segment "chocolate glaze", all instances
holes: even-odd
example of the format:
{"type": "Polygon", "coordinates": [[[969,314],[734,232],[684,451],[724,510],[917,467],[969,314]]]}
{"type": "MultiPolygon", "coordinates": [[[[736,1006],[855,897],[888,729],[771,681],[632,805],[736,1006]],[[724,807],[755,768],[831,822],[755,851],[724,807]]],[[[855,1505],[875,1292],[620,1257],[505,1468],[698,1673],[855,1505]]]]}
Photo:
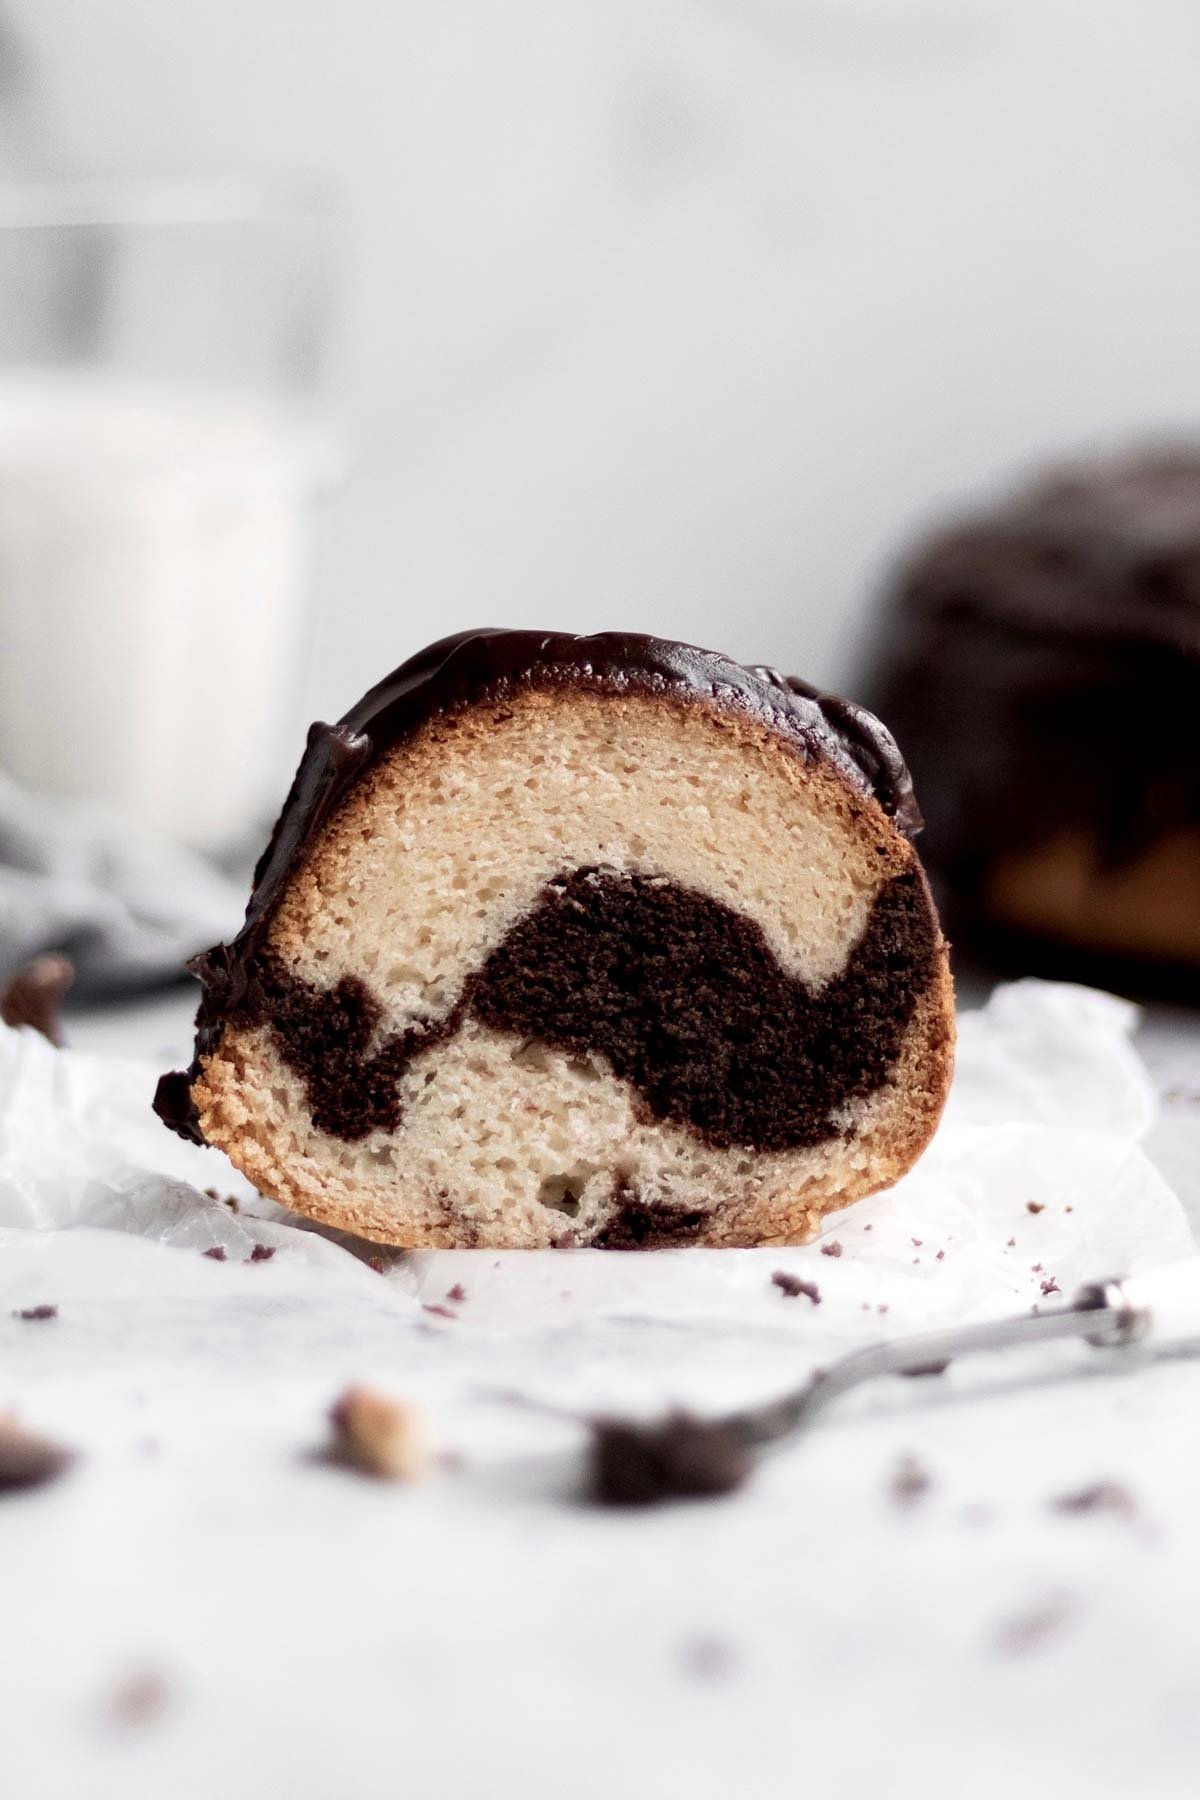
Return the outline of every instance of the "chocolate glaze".
{"type": "Polygon", "coordinates": [[[913,836],[921,824],[907,770],[888,731],[863,710],[766,669],[749,669],[715,652],[639,634],[607,633],[592,636],[483,629],[450,636],[420,652],[371,690],[335,725],[314,724],[287,799],[256,870],[245,922],[237,938],[198,957],[189,965],[204,985],[197,1021],[196,1056],[190,1070],[161,1078],[154,1108],[172,1129],[197,1142],[203,1141],[190,1089],[202,1058],[216,1046],[224,1020],[242,1011],[269,925],[293,874],[352,787],[382,754],[432,720],[481,701],[496,701],[530,688],[651,694],[682,703],[712,702],[773,727],[804,755],[826,757],[862,794],[874,796],[906,835],[913,836]]]}
{"type": "Polygon", "coordinates": [[[922,852],[958,909],[957,923],[968,921],[987,866],[998,853],[1034,847],[1067,830],[1088,836],[1109,868],[1132,861],[1168,832],[1200,820],[1200,450],[1123,458],[1056,472],[986,514],[948,530],[922,549],[901,573],[885,617],[868,694],[895,725],[921,790],[927,823],[922,852]]]}

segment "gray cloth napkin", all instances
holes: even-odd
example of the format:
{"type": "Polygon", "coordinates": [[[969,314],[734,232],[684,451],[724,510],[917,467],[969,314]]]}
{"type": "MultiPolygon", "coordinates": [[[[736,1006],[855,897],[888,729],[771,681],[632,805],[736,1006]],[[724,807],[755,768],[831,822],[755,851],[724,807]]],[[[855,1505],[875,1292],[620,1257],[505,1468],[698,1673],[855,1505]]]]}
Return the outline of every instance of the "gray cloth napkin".
{"type": "Polygon", "coordinates": [[[32,794],[0,772],[0,977],[43,950],[68,954],[76,968],[75,994],[85,996],[113,995],[178,978],[188,957],[236,931],[244,912],[247,879],[233,879],[200,854],[174,842],[137,829],[92,804],[32,794]]]}

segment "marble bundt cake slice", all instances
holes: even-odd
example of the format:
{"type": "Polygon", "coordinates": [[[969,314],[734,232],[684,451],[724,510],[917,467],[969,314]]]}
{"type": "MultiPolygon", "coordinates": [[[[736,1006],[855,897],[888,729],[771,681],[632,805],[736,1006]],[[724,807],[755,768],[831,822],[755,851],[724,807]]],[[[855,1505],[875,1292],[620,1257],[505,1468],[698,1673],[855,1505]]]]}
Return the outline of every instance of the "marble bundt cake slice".
{"type": "Polygon", "coordinates": [[[946,951],[910,836],[919,822],[906,772],[886,731],[861,710],[711,653],[642,636],[474,632],[433,645],[373,690],[336,727],[316,726],[256,880],[243,932],[193,965],[204,985],[193,1069],[163,1077],[155,1105],[174,1129],[222,1148],[261,1190],[316,1220],[406,1247],[739,1244],[804,1240],[823,1213],[895,1181],[917,1157],[936,1126],[950,1077],[953,1025],[946,951]]]}

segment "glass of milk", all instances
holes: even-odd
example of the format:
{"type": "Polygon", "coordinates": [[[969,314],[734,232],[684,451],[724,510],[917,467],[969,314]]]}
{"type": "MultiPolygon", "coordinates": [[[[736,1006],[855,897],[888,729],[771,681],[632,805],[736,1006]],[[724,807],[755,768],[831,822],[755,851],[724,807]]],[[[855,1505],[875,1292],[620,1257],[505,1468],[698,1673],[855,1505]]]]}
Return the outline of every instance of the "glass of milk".
{"type": "Polygon", "coordinates": [[[278,738],[305,613],[314,496],[333,473],[330,440],[319,419],[320,376],[329,300],[330,215],[320,200],[209,185],[156,183],[0,187],[0,768],[31,789],[88,800],[203,849],[227,850],[255,828],[282,796],[288,751],[278,738]]]}

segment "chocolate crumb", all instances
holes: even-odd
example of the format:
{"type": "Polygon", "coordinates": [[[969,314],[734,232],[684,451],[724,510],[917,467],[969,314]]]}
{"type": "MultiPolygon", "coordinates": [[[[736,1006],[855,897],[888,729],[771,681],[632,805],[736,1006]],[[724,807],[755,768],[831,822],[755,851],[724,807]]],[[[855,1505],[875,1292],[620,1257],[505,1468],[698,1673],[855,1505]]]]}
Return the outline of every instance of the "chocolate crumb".
{"type": "Polygon", "coordinates": [[[330,1459],[378,1479],[409,1480],[422,1476],[430,1462],[430,1445],[421,1415],[409,1405],[364,1387],[353,1387],[345,1391],[332,1408],[329,1414],[334,1436],[330,1459]]]}
{"type": "Polygon", "coordinates": [[[147,1670],[134,1675],[116,1689],[109,1703],[109,1714],[115,1723],[128,1728],[141,1728],[150,1724],[165,1711],[170,1699],[170,1691],[164,1676],[152,1670],[147,1670]]]}
{"type": "Polygon", "coordinates": [[[1070,1596],[1056,1593],[1022,1613],[1014,1615],[1001,1623],[995,1635],[995,1647],[1005,1655],[1022,1655],[1038,1650],[1060,1633],[1076,1614],[1077,1606],[1070,1596]]]}
{"type": "Polygon", "coordinates": [[[834,1258],[841,1258],[843,1251],[841,1242],[834,1240],[821,1245],[820,1250],[822,1255],[834,1258]]]}
{"type": "Polygon", "coordinates": [[[590,1498],[603,1506],[648,1506],[672,1499],[720,1496],[734,1491],[746,1481],[754,1462],[745,1442],[727,1426],[677,1411],[657,1422],[645,1424],[617,1419],[593,1420],[588,1489],[590,1498]]]}
{"type": "Polygon", "coordinates": [[[0,1493],[41,1486],[61,1476],[75,1459],[72,1452],[27,1430],[10,1415],[0,1415],[0,1493]]]}
{"type": "Polygon", "coordinates": [[[238,1199],[233,1195],[222,1195],[219,1190],[214,1187],[206,1187],[202,1191],[206,1197],[223,1205],[234,1214],[240,1213],[241,1209],[238,1199]]]}
{"type": "Polygon", "coordinates": [[[686,1674],[701,1680],[725,1679],[735,1672],[738,1660],[735,1648],[729,1641],[715,1636],[699,1636],[686,1642],[681,1648],[681,1660],[686,1674]]]}
{"type": "Polygon", "coordinates": [[[944,1260],[945,1256],[945,1249],[940,1249],[936,1254],[935,1260],[940,1261],[944,1260]]]}
{"type": "Polygon", "coordinates": [[[1040,1274],[1044,1273],[1044,1265],[1040,1262],[1031,1265],[1031,1273],[1040,1274]]]}
{"type": "Polygon", "coordinates": [[[461,1283],[457,1282],[447,1291],[446,1300],[457,1304],[465,1302],[467,1298],[466,1290],[461,1283]]]}
{"type": "Polygon", "coordinates": [[[816,1283],[804,1279],[786,1271],[778,1270],[771,1275],[771,1282],[787,1297],[806,1297],[815,1305],[819,1305],[821,1301],[820,1291],[816,1283]]]}
{"type": "Polygon", "coordinates": [[[1037,1215],[1045,1210],[1045,1204],[1032,1201],[1026,1202],[1026,1211],[1032,1215],[1037,1215]]]}
{"type": "Polygon", "coordinates": [[[1043,1296],[1060,1293],[1061,1291],[1055,1277],[1051,1277],[1040,1282],[1040,1290],[1043,1296]]]}
{"type": "Polygon", "coordinates": [[[224,1247],[215,1245],[203,1250],[202,1255],[207,1258],[219,1262],[223,1262],[227,1260],[227,1253],[224,1247]]]}
{"type": "Polygon", "coordinates": [[[385,1265],[383,1259],[377,1256],[367,1258],[367,1266],[377,1273],[381,1275],[385,1274],[385,1265]]]}
{"type": "Polygon", "coordinates": [[[1097,1513],[1110,1513],[1126,1518],[1135,1518],[1139,1509],[1135,1497],[1127,1487],[1112,1481],[1101,1481],[1082,1489],[1057,1496],[1049,1503],[1052,1509],[1063,1514],[1078,1515],[1097,1513]]]}
{"type": "Polygon", "coordinates": [[[952,1359],[948,1358],[943,1360],[930,1362],[906,1368],[899,1372],[907,1378],[919,1378],[941,1376],[951,1365],[952,1359]]]}
{"type": "Polygon", "coordinates": [[[866,1223],[863,1228],[865,1232],[870,1232],[873,1228],[873,1223],[866,1223]]]}
{"type": "Polygon", "coordinates": [[[456,1319],[457,1315],[447,1307],[439,1303],[424,1303],[422,1309],[425,1313],[451,1320],[456,1319]]]}
{"type": "Polygon", "coordinates": [[[61,1026],[61,1004],[74,979],[74,966],[65,956],[45,954],[36,957],[16,971],[0,994],[0,1018],[7,1027],[30,1027],[58,1048],[65,1042],[61,1026]]]}
{"type": "Polygon", "coordinates": [[[921,1248],[924,1241],[913,1237],[909,1240],[915,1248],[921,1248]]]}
{"type": "Polygon", "coordinates": [[[59,1310],[57,1305],[41,1303],[27,1308],[15,1310],[11,1316],[22,1321],[35,1322],[57,1319],[59,1310]]]}
{"type": "Polygon", "coordinates": [[[1015,1247],[1016,1243],[1015,1235],[1008,1240],[1007,1241],[1006,1247],[1011,1248],[1015,1247]]]}
{"type": "Polygon", "coordinates": [[[910,1508],[923,1499],[932,1486],[931,1477],[914,1456],[906,1455],[899,1460],[891,1481],[891,1495],[898,1506],[910,1508]]]}
{"type": "Polygon", "coordinates": [[[1069,1214],[1073,1213],[1074,1209],[1073,1205],[1069,1204],[1064,1207],[1065,1213],[1069,1214]]]}
{"type": "Polygon", "coordinates": [[[270,1246],[260,1243],[255,1243],[250,1256],[247,1260],[251,1263],[260,1263],[272,1259],[276,1253],[276,1247],[270,1246]]]}
{"type": "Polygon", "coordinates": [[[876,1312],[881,1315],[886,1315],[889,1310],[889,1303],[881,1303],[876,1306],[876,1312]]]}

